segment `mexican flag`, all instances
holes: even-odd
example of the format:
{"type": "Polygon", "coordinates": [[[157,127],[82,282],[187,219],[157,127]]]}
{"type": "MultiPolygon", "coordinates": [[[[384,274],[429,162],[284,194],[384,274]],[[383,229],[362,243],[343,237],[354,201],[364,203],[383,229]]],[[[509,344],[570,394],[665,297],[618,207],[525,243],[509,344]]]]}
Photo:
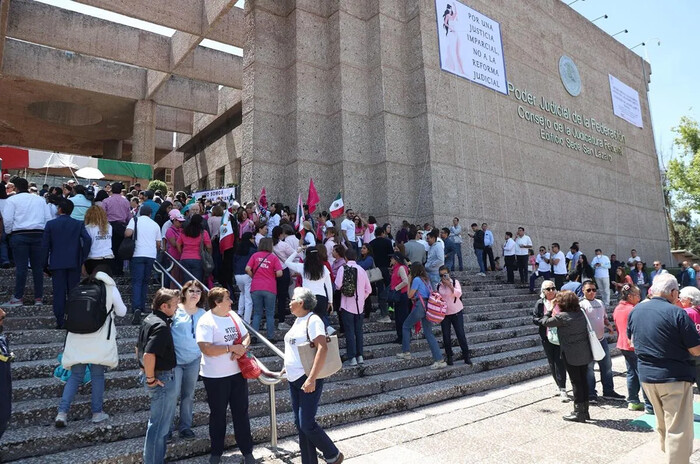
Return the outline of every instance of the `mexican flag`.
{"type": "Polygon", "coordinates": [[[301,198],[301,195],[298,196],[298,201],[296,211],[296,213],[295,230],[300,232],[303,228],[304,217],[303,206],[301,198]]]}
{"type": "Polygon", "coordinates": [[[330,206],[329,211],[332,218],[336,218],[340,216],[344,213],[344,205],[342,197],[340,191],[336,198],[330,206]]]}
{"type": "Polygon", "coordinates": [[[232,215],[228,209],[224,211],[220,227],[219,236],[219,248],[221,255],[227,250],[233,248],[234,244],[234,224],[232,220],[232,215]]]}

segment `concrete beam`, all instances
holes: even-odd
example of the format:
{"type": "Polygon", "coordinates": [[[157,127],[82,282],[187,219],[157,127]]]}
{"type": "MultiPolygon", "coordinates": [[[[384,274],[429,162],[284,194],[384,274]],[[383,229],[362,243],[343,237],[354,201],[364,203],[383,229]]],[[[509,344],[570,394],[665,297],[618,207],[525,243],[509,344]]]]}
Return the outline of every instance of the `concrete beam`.
{"type": "Polygon", "coordinates": [[[4,48],[8,23],[9,12],[10,0],[0,0],[0,70],[1,72],[4,53],[4,48]]]}
{"type": "Polygon", "coordinates": [[[159,130],[156,129],[155,136],[155,150],[165,150],[169,151],[173,150],[173,133],[171,132],[159,130]]]}
{"type": "Polygon", "coordinates": [[[243,48],[245,36],[244,10],[234,7],[229,10],[212,28],[210,32],[207,34],[207,38],[219,42],[232,45],[243,48]]]}
{"type": "Polygon", "coordinates": [[[192,134],[193,130],[193,112],[170,107],[158,106],[156,109],[156,129],[187,134],[192,134]]]}
{"type": "Polygon", "coordinates": [[[208,19],[215,16],[222,3],[228,3],[228,0],[150,0],[146,2],[139,0],[76,0],[77,2],[103,9],[196,35],[202,35],[213,40],[243,48],[244,31],[243,26],[243,10],[236,8],[230,10],[237,10],[234,18],[226,25],[222,24],[219,29],[204,33],[213,22],[208,19]],[[225,34],[221,32],[235,25],[240,26],[235,33],[225,34]]]}
{"type": "Polygon", "coordinates": [[[40,3],[26,0],[12,0],[7,35],[20,40],[106,59],[165,73],[151,82],[155,85],[149,95],[153,94],[169,77],[169,73],[231,87],[240,88],[242,77],[242,60],[230,54],[198,46],[198,36],[178,31],[170,38],[153,33],[40,3]]]}
{"type": "MultiPolygon", "coordinates": [[[[140,101],[146,94],[146,70],[110,61],[58,50],[8,38],[5,43],[5,57],[2,69],[2,74],[73,88],[78,88],[104,94],[117,96],[140,101]]],[[[163,84],[155,94],[154,99],[158,104],[193,111],[211,114],[218,114],[218,85],[173,76],[163,84]]]]}

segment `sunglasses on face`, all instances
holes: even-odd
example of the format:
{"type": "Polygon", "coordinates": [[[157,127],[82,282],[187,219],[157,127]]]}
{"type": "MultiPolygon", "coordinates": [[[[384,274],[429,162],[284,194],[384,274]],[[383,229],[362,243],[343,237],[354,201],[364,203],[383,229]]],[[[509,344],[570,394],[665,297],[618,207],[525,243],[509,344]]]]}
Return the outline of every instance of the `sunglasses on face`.
{"type": "Polygon", "coordinates": [[[585,292],[586,293],[596,292],[596,289],[586,289],[585,292]]]}
{"type": "Polygon", "coordinates": [[[553,291],[557,289],[554,287],[547,287],[549,288],[545,288],[542,290],[547,291],[553,291]]]}

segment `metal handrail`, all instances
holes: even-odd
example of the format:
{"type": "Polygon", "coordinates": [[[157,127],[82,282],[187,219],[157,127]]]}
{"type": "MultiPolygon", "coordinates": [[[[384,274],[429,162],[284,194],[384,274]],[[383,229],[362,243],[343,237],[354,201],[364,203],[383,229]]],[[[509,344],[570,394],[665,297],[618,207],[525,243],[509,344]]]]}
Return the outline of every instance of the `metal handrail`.
{"type": "MultiPolygon", "coordinates": [[[[278,438],[276,408],[276,395],[275,386],[281,382],[287,376],[281,372],[279,373],[274,373],[266,367],[262,361],[257,359],[262,371],[273,374],[269,376],[263,373],[257,380],[262,384],[269,387],[270,417],[270,423],[271,443],[274,453],[277,454],[278,450],[278,438]]],[[[208,294],[209,288],[195,277],[167,252],[162,251],[170,260],[172,264],[167,269],[160,263],[156,261],[154,263],[157,267],[156,271],[161,273],[161,281],[163,286],[166,275],[172,280],[181,291],[183,285],[167,271],[172,269],[173,264],[175,264],[194,280],[198,282],[208,294]]],[[[260,334],[248,324],[245,320],[241,319],[248,331],[252,333],[277,355],[284,360],[284,353],[280,350],[266,338],[260,334]]]]}

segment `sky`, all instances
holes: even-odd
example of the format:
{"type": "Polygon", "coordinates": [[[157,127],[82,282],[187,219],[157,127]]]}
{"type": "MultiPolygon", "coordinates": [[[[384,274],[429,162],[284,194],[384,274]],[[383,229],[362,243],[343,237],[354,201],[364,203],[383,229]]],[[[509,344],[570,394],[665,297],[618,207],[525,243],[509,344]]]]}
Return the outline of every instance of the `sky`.
{"type": "Polygon", "coordinates": [[[626,29],[628,33],[619,34],[615,38],[630,48],[643,42],[647,47],[639,46],[632,50],[649,61],[652,71],[649,93],[650,108],[659,158],[667,163],[671,157],[680,155],[679,149],[673,147],[674,134],[672,128],[677,126],[682,116],[689,116],[700,122],[700,92],[698,88],[700,73],[700,61],[697,48],[700,44],[700,0],[579,0],[573,3],[569,2],[571,7],[590,20],[607,14],[609,19],[598,19],[595,24],[611,35],[626,29]]]}
{"type": "MultiPolygon", "coordinates": [[[[697,87],[700,74],[700,61],[697,48],[700,43],[700,0],[566,0],[571,6],[590,21],[608,14],[608,19],[598,19],[594,23],[611,35],[627,29],[628,33],[619,33],[615,38],[630,48],[644,42],[647,46],[637,46],[634,51],[649,61],[652,69],[651,82],[649,88],[649,99],[658,154],[663,163],[680,154],[673,144],[675,135],[671,128],[676,126],[682,116],[689,116],[700,121],[700,92],[697,87]]],[[[94,8],[69,0],[36,0],[46,3],[140,28],[171,37],[174,30],[94,8]]],[[[205,40],[201,45],[242,56],[240,48],[205,40]]],[[[238,0],[236,7],[242,8],[245,0],[238,0]]]]}

